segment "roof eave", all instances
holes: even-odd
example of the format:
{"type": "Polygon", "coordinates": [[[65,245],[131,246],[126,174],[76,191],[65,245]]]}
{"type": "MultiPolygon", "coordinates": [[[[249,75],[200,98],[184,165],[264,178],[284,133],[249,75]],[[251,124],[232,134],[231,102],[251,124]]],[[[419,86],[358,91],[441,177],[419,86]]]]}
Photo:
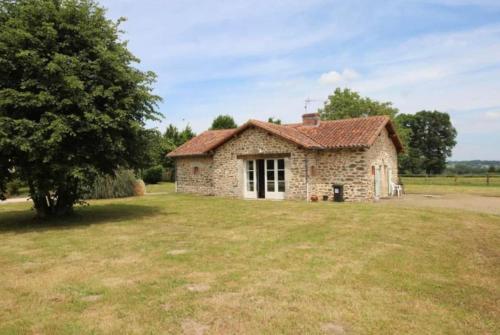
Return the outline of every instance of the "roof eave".
{"type": "Polygon", "coordinates": [[[175,154],[173,155],[167,154],[167,157],[171,158],[175,158],[192,157],[207,157],[212,156],[212,154],[207,152],[208,153],[204,153],[186,154],[175,154]]]}

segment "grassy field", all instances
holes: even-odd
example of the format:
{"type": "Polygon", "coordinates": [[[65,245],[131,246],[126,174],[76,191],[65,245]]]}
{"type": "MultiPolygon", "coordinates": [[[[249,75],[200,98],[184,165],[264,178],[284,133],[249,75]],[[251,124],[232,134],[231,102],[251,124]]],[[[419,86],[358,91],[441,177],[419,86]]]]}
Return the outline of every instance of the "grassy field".
{"type": "Polygon", "coordinates": [[[486,177],[458,177],[455,181],[454,177],[437,176],[428,178],[422,177],[402,177],[406,193],[425,194],[468,194],[486,196],[500,197],[500,177],[490,177],[490,184],[486,185],[486,177]]]}
{"type": "MultiPolygon", "coordinates": [[[[146,333],[199,334],[420,334],[499,334],[500,325],[500,216],[443,209],[431,210],[360,204],[251,201],[169,194],[91,202],[90,206],[77,208],[76,217],[49,224],[34,223],[28,204],[0,205],[0,334],[92,334],[109,333],[142,334],[146,333]]],[[[165,189],[172,190],[171,185],[159,185],[165,189]]]]}
{"type": "Polygon", "coordinates": [[[470,176],[465,175],[461,176],[443,176],[421,177],[409,177],[403,176],[402,179],[404,183],[415,185],[438,185],[455,186],[459,186],[496,187],[500,187],[500,175],[491,175],[489,178],[489,185],[487,182],[487,176],[470,176]]]}

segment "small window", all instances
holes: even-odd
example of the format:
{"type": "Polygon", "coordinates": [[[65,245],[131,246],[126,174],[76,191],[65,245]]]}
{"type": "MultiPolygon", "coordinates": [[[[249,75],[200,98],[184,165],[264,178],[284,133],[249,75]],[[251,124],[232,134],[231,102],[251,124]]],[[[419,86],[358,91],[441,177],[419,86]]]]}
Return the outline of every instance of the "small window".
{"type": "Polygon", "coordinates": [[[198,168],[197,166],[193,168],[193,174],[196,175],[199,173],[199,166],[198,168]]]}

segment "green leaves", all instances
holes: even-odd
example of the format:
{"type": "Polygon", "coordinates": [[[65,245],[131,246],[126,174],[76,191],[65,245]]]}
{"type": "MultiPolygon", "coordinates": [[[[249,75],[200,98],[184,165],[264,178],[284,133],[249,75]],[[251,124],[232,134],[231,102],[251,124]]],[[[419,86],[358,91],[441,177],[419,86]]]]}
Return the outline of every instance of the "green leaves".
{"type": "Polygon", "coordinates": [[[398,112],[398,109],[393,107],[391,102],[380,102],[369,99],[371,98],[362,97],[356,92],[347,89],[336,88],[333,94],[329,96],[324,108],[318,110],[323,120],[334,120],[359,117],[381,115],[387,115],[394,118],[398,112]]]}
{"type": "Polygon", "coordinates": [[[92,0],[31,0],[9,1],[0,1],[0,173],[0,187],[8,177],[6,171],[13,168],[31,185],[30,190],[34,199],[39,199],[40,203],[35,203],[35,207],[42,210],[46,207],[58,206],[58,201],[72,201],[61,206],[67,208],[80,198],[83,184],[89,184],[98,173],[112,173],[118,167],[141,167],[146,143],[143,136],[145,122],[160,117],[156,109],[160,98],[151,92],[155,77],[153,72],[142,72],[133,66],[139,60],[129,52],[119,35],[119,26],[104,16],[105,11],[92,0]]]}
{"type": "Polygon", "coordinates": [[[402,129],[406,130],[404,132],[408,146],[408,150],[407,154],[401,162],[401,167],[404,172],[417,173],[438,174],[443,172],[446,167],[446,159],[451,156],[452,150],[456,143],[456,138],[457,132],[451,122],[449,114],[437,111],[421,111],[413,115],[407,114],[401,114],[395,119],[402,129]]]}
{"type": "Polygon", "coordinates": [[[212,130],[223,129],[230,129],[237,128],[237,125],[234,120],[230,115],[218,115],[213,121],[212,125],[210,129],[212,130]]]}

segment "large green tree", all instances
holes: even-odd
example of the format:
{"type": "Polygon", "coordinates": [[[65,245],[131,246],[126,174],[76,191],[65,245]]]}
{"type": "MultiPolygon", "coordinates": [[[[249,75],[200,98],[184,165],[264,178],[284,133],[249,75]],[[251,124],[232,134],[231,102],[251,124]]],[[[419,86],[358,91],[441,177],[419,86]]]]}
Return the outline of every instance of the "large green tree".
{"type": "Polygon", "coordinates": [[[213,130],[224,129],[228,129],[237,128],[237,125],[234,120],[230,115],[218,115],[213,121],[212,125],[210,129],[213,130]]]}
{"type": "Polygon", "coordinates": [[[397,115],[398,109],[392,106],[392,102],[379,102],[366,97],[363,97],[358,93],[346,88],[342,90],[341,88],[336,88],[333,94],[329,96],[323,108],[318,109],[322,119],[327,120],[333,120],[351,118],[380,115],[387,115],[393,118],[397,115]]]}
{"type": "Polygon", "coordinates": [[[457,132],[451,122],[449,114],[437,111],[421,111],[413,115],[405,114],[401,114],[397,117],[399,126],[409,130],[408,143],[410,160],[407,166],[402,167],[410,172],[417,173],[421,171],[430,174],[438,174],[443,172],[446,167],[446,159],[451,156],[452,150],[456,143],[456,138],[457,132]]]}
{"type": "Polygon", "coordinates": [[[142,72],[133,66],[139,60],[128,51],[126,43],[120,39],[119,25],[121,21],[113,22],[105,17],[105,10],[92,0],[0,0],[0,183],[2,191],[5,183],[14,171],[26,181],[38,215],[42,217],[64,214],[72,211],[73,205],[81,200],[85,188],[92,183],[96,175],[103,173],[110,174],[118,167],[139,167],[144,160],[144,145],[148,143],[144,131],[145,120],[157,118],[156,105],[160,98],[152,94],[151,86],[155,77],[152,72],[142,72]]]}

